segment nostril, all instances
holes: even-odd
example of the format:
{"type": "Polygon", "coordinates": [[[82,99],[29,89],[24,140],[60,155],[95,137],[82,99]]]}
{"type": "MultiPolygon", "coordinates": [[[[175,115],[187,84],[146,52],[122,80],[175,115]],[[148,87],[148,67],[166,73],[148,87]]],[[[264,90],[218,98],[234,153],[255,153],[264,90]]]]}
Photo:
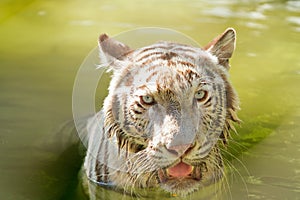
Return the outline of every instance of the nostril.
{"type": "Polygon", "coordinates": [[[193,145],[189,144],[185,144],[187,145],[179,145],[167,147],[167,149],[169,152],[178,156],[181,156],[187,153],[193,148],[193,145]]]}

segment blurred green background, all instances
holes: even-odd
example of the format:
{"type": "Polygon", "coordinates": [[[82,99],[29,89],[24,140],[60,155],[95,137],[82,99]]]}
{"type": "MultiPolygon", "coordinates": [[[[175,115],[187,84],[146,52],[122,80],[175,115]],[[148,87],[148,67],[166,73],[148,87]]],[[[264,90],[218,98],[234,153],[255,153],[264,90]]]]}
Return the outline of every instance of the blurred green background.
{"type": "Polygon", "coordinates": [[[83,60],[97,44],[97,39],[100,33],[106,33],[112,36],[130,29],[150,26],[171,28],[186,34],[204,45],[228,27],[234,27],[237,32],[237,48],[231,61],[231,79],[240,96],[242,109],[239,113],[243,123],[238,129],[239,136],[234,136],[240,145],[231,144],[238,159],[233,159],[233,168],[237,169],[231,180],[232,199],[300,199],[300,96],[299,92],[300,78],[300,1],[250,0],[218,0],[214,1],[178,0],[153,1],[133,0],[124,1],[114,0],[1,0],[0,5],[0,199],[80,199],[84,197],[76,191],[77,175],[82,160],[76,155],[76,149],[68,148],[61,144],[62,138],[57,132],[62,123],[72,119],[72,89],[76,74],[83,60]]]}

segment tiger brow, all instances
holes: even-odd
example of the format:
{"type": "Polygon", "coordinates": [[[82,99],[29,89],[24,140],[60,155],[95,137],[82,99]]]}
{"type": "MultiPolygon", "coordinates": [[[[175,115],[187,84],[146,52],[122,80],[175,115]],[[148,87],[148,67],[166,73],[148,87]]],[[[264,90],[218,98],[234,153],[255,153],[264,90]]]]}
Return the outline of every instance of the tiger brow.
{"type": "Polygon", "coordinates": [[[210,80],[204,79],[200,79],[198,86],[199,87],[205,85],[211,85],[212,83],[212,81],[210,80]]]}
{"type": "Polygon", "coordinates": [[[136,88],[139,90],[143,90],[149,92],[147,93],[152,93],[156,91],[156,87],[155,84],[151,84],[152,83],[145,85],[145,84],[138,87],[136,88]]]}

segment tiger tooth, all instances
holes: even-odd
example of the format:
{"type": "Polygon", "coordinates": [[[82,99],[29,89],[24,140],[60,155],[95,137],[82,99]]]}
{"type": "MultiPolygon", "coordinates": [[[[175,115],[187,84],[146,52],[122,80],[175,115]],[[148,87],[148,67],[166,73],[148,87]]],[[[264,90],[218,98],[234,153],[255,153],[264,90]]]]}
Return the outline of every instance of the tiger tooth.
{"type": "Polygon", "coordinates": [[[194,178],[198,180],[202,179],[201,178],[201,171],[200,167],[197,167],[195,170],[195,177],[194,178]]]}

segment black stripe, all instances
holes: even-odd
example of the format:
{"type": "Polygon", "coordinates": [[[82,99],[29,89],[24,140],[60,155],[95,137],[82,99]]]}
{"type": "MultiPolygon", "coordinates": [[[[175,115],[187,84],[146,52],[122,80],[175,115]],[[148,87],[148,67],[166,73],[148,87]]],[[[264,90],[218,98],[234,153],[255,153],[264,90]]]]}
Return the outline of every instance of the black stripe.
{"type": "Polygon", "coordinates": [[[158,73],[158,71],[154,71],[153,73],[152,71],[152,75],[151,73],[146,80],[146,82],[149,82],[152,77],[157,75],[158,73]]]}
{"type": "MultiPolygon", "coordinates": [[[[196,155],[197,157],[202,155],[206,155],[211,149],[212,148],[207,148],[204,152],[200,152],[197,154],[196,155]]],[[[200,149],[199,148],[199,150],[200,150],[200,149]]]]}
{"type": "MultiPolygon", "coordinates": [[[[109,181],[108,176],[109,170],[107,166],[108,165],[103,164],[105,165],[103,165],[104,169],[103,182],[108,183],[109,181]]],[[[107,162],[109,158],[108,149],[108,140],[105,140],[105,144],[104,151],[105,149],[104,158],[104,163],[106,160],[107,162]]]]}
{"type": "Polygon", "coordinates": [[[133,109],[132,110],[135,114],[140,115],[144,113],[137,110],[133,109]]]}
{"type": "Polygon", "coordinates": [[[139,53],[140,54],[145,53],[145,52],[157,49],[164,49],[165,51],[166,47],[165,45],[163,46],[151,46],[147,48],[142,49],[139,53]]]}
{"type": "Polygon", "coordinates": [[[190,67],[195,68],[195,64],[192,63],[187,61],[177,61],[177,63],[182,65],[190,67]]]}
{"type": "Polygon", "coordinates": [[[154,52],[147,54],[143,56],[137,60],[135,61],[138,62],[139,62],[145,59],[146,58],[147,58],[153,55],[160,55],[165,53],[162,52],[154,52]]]}
{"type": "Polygon", "coordinates": [[[143,107],[139,102],[135,102],[137,106],[145,111],[147,109],[143,107]]]}
{"type": "Polygon", "coordinates": [[[212,105],[211,101],[211,97],[209,97],[204,104],[205,107],[208,107],[212,105]]]}
{"type": "MultiPolygon", "coordinates": [[[[101,152],[101,148],[103,144],[104,140],[103,137],[101,140],[100,138],[100,143],[99,145],[97,154],[96,159],[95,172],[97,181],[100,182],[102,182],[102,177],[101,172],[103,168],[103,164],[101,164],[99,160],[98,161],[97,157],[101,152]]],[[[104,128],[102,128],[103,135],[104,137],[104,128]]]]}
{"type": "Polygon", "coordinates": [[[196,50],[189,48],[178,47],[176,48],[177,47],[173,48],[173,50],[178,51],[189,52],[194,53],[198,53],[196,50]]]}

